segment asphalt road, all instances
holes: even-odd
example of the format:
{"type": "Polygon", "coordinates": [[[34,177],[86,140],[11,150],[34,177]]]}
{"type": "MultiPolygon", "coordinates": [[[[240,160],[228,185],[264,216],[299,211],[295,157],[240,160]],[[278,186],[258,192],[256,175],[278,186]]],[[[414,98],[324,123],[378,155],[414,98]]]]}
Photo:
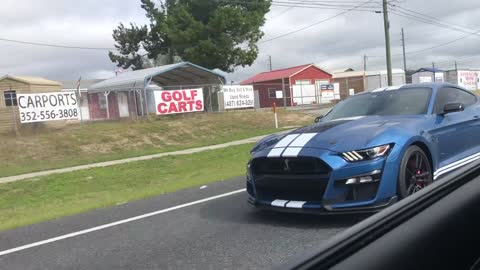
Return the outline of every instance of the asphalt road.
{"type": "Polygon", "coordinates": [[[194,188],[112,207],[0,233],[0,258],[0,269],[16,270],[41,269],[268,269],[284,263],[293,257],[307,252],[335,234],[360,221],[362,217],[351,217],[337,216],[331,217],[290,214],[256,210],[246,203],[246,194],[243,190],[231,195],[163,212],[147,217],[101,229],[97,227],[106,224],[199,200],[244,188],[243,176],[210,185],[204,189],[194,188]],[[82,234],[16,251],[12,249],[45,240],[84,230],[91,228],[98,228],[82,234]]]}

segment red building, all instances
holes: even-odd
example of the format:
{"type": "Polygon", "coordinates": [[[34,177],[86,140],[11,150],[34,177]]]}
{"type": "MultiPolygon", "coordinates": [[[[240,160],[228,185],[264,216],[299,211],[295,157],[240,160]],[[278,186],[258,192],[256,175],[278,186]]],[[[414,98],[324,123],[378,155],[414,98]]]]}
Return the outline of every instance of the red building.
{"type": "Polygon", "coordinates": [[[240,83],[242,85],[252,85],[257,94],[261,108],[268,107],[272,107],[274,102],[279,106],[283,106],[284,102],[287,106],[318,103],[320,99],[320,85],[324,84],[328,84],[332,82],[332,75],[313,64],[308,64],[299,66],[265,72],[260,73],[240,83]]]}

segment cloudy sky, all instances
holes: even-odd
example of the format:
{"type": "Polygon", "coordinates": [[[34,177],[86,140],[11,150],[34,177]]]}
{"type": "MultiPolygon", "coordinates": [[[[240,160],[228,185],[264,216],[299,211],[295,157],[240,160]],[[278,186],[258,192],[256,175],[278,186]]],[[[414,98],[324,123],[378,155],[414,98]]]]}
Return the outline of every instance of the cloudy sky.
{"type": "MultiPolygon", "coordinates": [[[[453,68],[453,61],[457,60],[459,68],[480,68],[480,33],[470,34],[480,30],[480,0],[430,0],[426,1],[408,0],[392,0],[396,14],[390,13],[392,54],[393,68],[403,68],[400,30],[405,28],[407,59],[407,67],[412,68],[432,65],[432,61],[441,68],[453,68]],[[410,10],[433,17],[412,14],[439,23],[434,18],[440,19],[443,26],[434,25],[399,16],[400,12],[413,14],[406,10],[410,10]]],[[[85,0],[81,1],[65,0],[2,0],[2,7],[0,11],[0,39],[5,39],[72,46],[109,48],[113,47],[112,30],[121,22],[134,22],[141,25],[147,23],[144,12],[140,7],[140,0],[85,0]]],[[[363,68],[363,55],[368,55],[368,70],[385,69],[383,19],[383,15],[365,11],[351,11],[327,21],[287,36],[259,44],[260,52],[258,58],[251,67],[239,68],[232,74],[226,74],[229,80],[238,81],[268,69],[268,56],[271,56],[274,69],[314,62],[329,71],[350,67],[359,70],[363,68]]],[[[58,80],[74,80],[81,76],[85,78],[108,78],[113,76],[115,67],[108,57],[107,50],[84,50],[37,46],[8,42],[0,40],[0,74],[35,75],[58,80]]],[[[267,40],[315,23],[344,12],[344,10],[328,10],[316,8],[287,7],[274,4],[267,16],[267,21],[263,28],[265,35],[263,40],[267,40]]],[[[361,4],[367,0],[338,0],[336,4],[361,4]]],[[[373,0],[368,6],[380,6],[380,0],[373,0]]],[[[283,1],[307,2],[316,0],[281,0],[283,1]]]]}

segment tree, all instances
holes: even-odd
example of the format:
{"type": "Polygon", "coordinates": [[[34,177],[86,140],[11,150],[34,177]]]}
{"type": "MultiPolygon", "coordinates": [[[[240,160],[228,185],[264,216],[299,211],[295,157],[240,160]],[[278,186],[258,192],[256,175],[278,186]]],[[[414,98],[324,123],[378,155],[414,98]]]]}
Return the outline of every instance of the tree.
{"type": "Polygon", "coordinates": [[[265,24],[265,15],[269,10],[271,0],[165,0],[158,6],[154,4],[152,0],[141,0],[141,7],[146,11],[146,15],[150,22],[148,26],[139,27],[132,23],[128,29],[122,24],[112,33],[118,53],[109,52],[110,59],[120,67],[127,68],[139,69],[144,67],[145,59],[141,56],[140,51],[144,53],[148,59],[161,59],[171,64],[178,58],[212,69],[217,68],[227,72],[232,72],[236,66],[250,66],[258,56],[257,43],[264,34],[259,28],[265,24]]]}

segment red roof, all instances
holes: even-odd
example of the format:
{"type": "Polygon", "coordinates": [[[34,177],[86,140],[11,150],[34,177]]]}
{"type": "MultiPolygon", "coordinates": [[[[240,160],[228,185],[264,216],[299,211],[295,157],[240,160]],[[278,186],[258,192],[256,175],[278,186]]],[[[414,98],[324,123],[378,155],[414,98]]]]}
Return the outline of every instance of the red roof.
{"type": "Polygon", "coordinates": [[[242,85],[255,83],[253,82],[261,82],[275,80],[284,78],[288,78],[298,72],[310,66],[312,66],[312,64],[308,64],[304,65],[283,69],[280,69],[267,72],[263,72],[241,82],[239,83],[242,85]]]}

